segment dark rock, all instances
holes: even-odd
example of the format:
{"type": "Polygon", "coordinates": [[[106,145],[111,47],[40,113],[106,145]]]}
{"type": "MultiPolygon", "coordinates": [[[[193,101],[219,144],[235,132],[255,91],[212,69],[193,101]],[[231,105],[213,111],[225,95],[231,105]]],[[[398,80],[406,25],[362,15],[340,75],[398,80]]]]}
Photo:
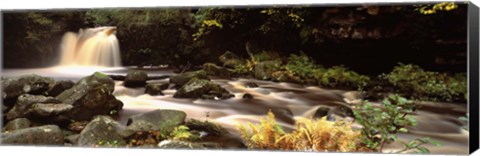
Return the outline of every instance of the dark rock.
{"type": "Polygon", "coordinates": [[[48,123],[59,123],[68,121],[71,119],[72,115],[73,106],[69,104],[45,104],[35,103],[37,104],[33,104],[30,111],[31,111],[31,117],[32,119],[45,121],[48,123]]]}
{"type": "Polygon", "coordinates": [[[2,133],[2,137],[1,140],[2,144],[6,145],[11,144],[25,145],[29,144],[40,145],[63,145],[64,143],[64,136],[61,130],[58,126],[54,125],[45,125],[47,126],[34,127],[22,129],[17,130],[5,133],[2,133]]]}
{"type": "Polygon", "coordinates": [[[224,128],[219,125],[212,122],[208,122],[208,121],[203,122],[198,120],[192,119],[191,119],[187,121],[185,125],[191,130],[195,130],[207,132],[208,134],[206,135],[220,136],[224,136],[222,135],[228,134],[228,131],[224,128]]]}
{"type": "Polygon", "coordinates": [[[107,75],[114,80],[120,81],[124,81],[126,76],[122,75],[107,75]]]}
{"type": "Polygon", "coordinates": [[[315,111],[315,115],[314,113],[313,118],[321,118],[328,115],[330,113],[330,109],[329,107],[325,107],[321,106],[315,111]]]}
{"type": "Polygon", "coordinates": [[[145,89],[145,93],[152,95],[165,95],[161,92],[164,90],[168,89],[169,85],[169,83],[155,83],[153,84],[147,84],[145,89]]]}
{"type": "Polygon", "coordinates": [[[8,111],[6,115],[6,119],[8,120],[12,120],[16,118],[20,118],[27,117],[27,119],[32,111],[31,109],[34,104],[41,103],[58,103],[62,102],[53,97],[47,97],[40,95],[33,95],[25,94],[18,97],[17,101],[12,109],[8,111]]]}
{"type": "Polygon", "coordinates": [[[72,143],[70,144],[76,145],[78,141],[80,135],[78,134],[72,134],[74,135],[69,135],[65,137],[65,142],[72,143]]]}
{"type": "Polygon", "coordinates": [[[253,95],[252,95],[249,93],[245,93],[242,98],[245,99],[253,99],[253,95]]]}
{"type": "Polygon", "coordinates": [[[276,119],[278,120],[285,121],[285,122],[290,124],[294,124],[295,122],[294,118],[293,113],[290,109],[286,108],[275,108],[271,109],[272,110],[270,111],[274,114],[276,119]]]}
{"type": "Polygon", "coordinates": [[[156,110],[140,114],[134,115],[129,118],[127,122],[128,127],[126,128],[131,132],[145,131],[168,130],[172,130],[176,127],[184,123],[184,121],[186,117],[186,113],[182,111],[174,110],[163,109],[160,109],[156,110]]]}
{"type": "Polygon", "coordinates": [[[255,88],[259,87],[256,83],[252,82],[246,82],[245,85],[246,88],[255,88]]]}
{"type": "Polygon", "coordinates": [[[44,77],[34,74],[30,74],[32,75],[19,76],[21,77],[13,78],[2,78],[2,89],[3,93],[2,95],[3,99],[11,98],[15,98],[23,94],[27,94],[44,95],[47,90],[53,86],[55,82],[53,78],[44,77]]]}
{"type": "Polygon", "coordinates": [[[188,82],[193,78],[208,80],[210,79],[207,77],[207,73],[203,70],[198,70],[200,71],[195,71],[187,72],[170,77],[170,83],[172,83],[178,86],[182,86],[188,82]]]}
{"type": "Polygon", "coordinates": [[[3,131],[11,131],[27,128],[29,128],[31,124],[30,120],[29,120],[26,118],[18,118],[16,119],[15,119],[7,123],[3,129],[5,130],[3,131]]]}
{"type": "Polygon", "coordinates": [[[233,68],[239,65],[241,65],[245,64],[245,61],[231,52],[229,51],[227,51],[219,57],[219,59],[223,64],[224,67],[228,67],[233,68]]]}
{"type": "Polygon", "coordinates": [[[173,96],[175,98],[199,98],[201,97],[205,99],[226,99],[235,96],[231,94],[226,90],[220,86],[211,82],[207,80],[205,80],[193,78],[188,83],[184,85],[179,89],[177,91],[173,96]]]}
{"type": "Polygon", "coordinates": [[[263,80],[267,80],[272,78],[272,73],[273,73],[279,70],[280,66],[280,62],[278,61],[264,61],[259,63],[254,66],[254,74],[255,78],[263,80]]]}
{"type": "Polygon", "coordinates": [[[80,132],[84,129],[89,122],[87,121],[75,121],[77,122],[73,122],[68,125],[67,129],[72,131],[75,132],[79,133],[80,132]]]}
{"type": "Polygon", "coordinates": [[[147,82],[149,80],[157,80],[166,79],[172,77],[169,75],[162,75],[160,76],[150,76],[147,78],[147,82]]]}
{"type": "Polygon", "coordinates": [[[90,147],[99,145],[103,142],[115,142],[119,145],[126,145],[126,143],[123,139],[122,134],[121,136],[123,129],[124,131],[124,127],[114,120],[108,116],[96,116],[82,131],[79,135],[78,138],[77,145],[80,146],[90,146],[90,147]]]}
{"type": "Polygon", "coordinates": [[[193,142],[179,141],[165,140],[161,142],[158,145],[159,148],[170,149],[219,149],[221,148],[219,144],[217,143],[210,142],[206,143],[198,142],[193,142]]]}
{"type": "Polygon", "coordinates": [[[354,115],[353,111],[350,106],[346,105],[338,105],[340,106],[336,106],[332,111],[334,111],[332,112],[340,116],[345,117],[354,117],[354,115]]]}
{"type": "Polygon", "coordinates": [[[207,74],[208,75],[213,76],[226,77],[230,77],[234,74],[233,70],[221,67],[216,65],[212,63],[206,63],[203,65],[203,69],[207,74]]]}
{"type": "Polygon", "coordinates": [[[98,115],[104,115],[109,114],[112,112],[117,112],[121,110],[123,106],[123,103],[115,98],[112,94],[114,90],[114,81],[108,76],[98,72],[97,72],[92,75],[85,77],[80,80],[71,88],[66,90],[56,97],[60,100],[65,104],[69,104],[73,105],[72,115],[74,120],[90,120],[93,116],[98,115]]]}
{"type": "Polygon", "coordinates": [[[67,80],[62,80],[54,83],[53,87],[48,90],[47,93],[48,96],[56,96],[63,92],[64,91],[74,86],[75,83],[73,81],[67,80]]]}
{"type": "Polygon", "coordinates": [[[144,87],[146,83],[147,77],[148,79],[148,75],[146,72],[137,70],[129,70],[127,74],[124,81],[124,86],[127,87],[144,87]]]}

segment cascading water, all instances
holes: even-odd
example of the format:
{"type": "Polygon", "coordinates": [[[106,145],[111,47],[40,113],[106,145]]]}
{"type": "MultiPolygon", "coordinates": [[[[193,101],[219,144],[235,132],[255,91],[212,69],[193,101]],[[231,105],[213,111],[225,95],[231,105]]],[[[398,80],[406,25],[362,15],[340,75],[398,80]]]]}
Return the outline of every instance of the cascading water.
{"type": "Polygon", "coordinates": [[[81,29],[78,33],[68,32],[64,35],[61,45],[61,55],[60,66],[80,65],[81,66],[93,66],[116,67],[121,66],[120,52],[118,40],[115,35],[116,27],[99,27],[97,28],[81,29]]]}

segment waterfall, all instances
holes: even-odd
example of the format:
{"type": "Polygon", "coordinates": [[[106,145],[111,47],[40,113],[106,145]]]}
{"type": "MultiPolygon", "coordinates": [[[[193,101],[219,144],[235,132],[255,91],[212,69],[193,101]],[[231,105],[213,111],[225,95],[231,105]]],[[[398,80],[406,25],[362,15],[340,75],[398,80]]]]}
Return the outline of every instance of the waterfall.
{"type": "Polygon", "coordinates": [[[68,32],[64,35],[60,46],[61,52],[60,66],[78,65],[83,66],[93,66],[116,67],[121,66],[119,43],[114,33],[117,29],[114,27],[99,27],[97,28],[81,29],[78,33],[68,32]]]}

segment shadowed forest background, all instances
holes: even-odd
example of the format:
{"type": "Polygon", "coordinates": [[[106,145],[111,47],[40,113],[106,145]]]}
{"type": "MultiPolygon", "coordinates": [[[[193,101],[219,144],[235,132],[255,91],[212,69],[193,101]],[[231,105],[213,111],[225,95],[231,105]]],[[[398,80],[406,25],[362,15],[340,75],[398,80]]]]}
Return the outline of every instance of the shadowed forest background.
{"type": "Polygon", "coordinates": [[[456,9],[429,14],[418,11],[419,6],[409,5],[350,6],[304,6],[239,8],[233,7],[209,8],[162,8],[138,9],[67,10],[58,10],[10,13],[4,14],[4,56],[3,67],[8,68],[26,68],[51,66],[58,63],[59,45],[63,34],[68,31],[76,32],[81,28],[101,26],[118,26],[117,36],[120,40],[122,64],[126,66],[160,65],[167,64],[171,67],[178,67],[186,64],[201,65],[206,62],[219,62],[218,56],[228,51],[242,57],[248,57],[247,48],[254,53],[263,51],[276,53],[283,57],[303,53],[312,58],[319,64],[328,67],[342,64],[349,68],[362,74],[373,75],[389,71],[400,62],[416,64],[427,70],[447,72],[466,72],[466,40],[467,34],[466,17],[467,12],[466,5],[460,3],[456,9]]]}

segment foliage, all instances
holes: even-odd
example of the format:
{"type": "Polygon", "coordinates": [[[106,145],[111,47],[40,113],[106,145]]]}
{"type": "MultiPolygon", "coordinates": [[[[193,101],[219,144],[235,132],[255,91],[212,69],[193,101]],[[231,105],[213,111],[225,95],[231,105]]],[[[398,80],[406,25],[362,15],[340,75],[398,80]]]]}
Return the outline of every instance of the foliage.
{"type": "Polygon", "coordinates": [[[364,87],[367,83],[369,81],[369,77],[362,75],[359,74],[343,66],[334,66],[334,67],[326,69],[326,71],[322,74],[321,78],[320,83],[322,86],[333,87],[338,87],[349,88],[360,89],[364,87]]]}
{"type": "Polygon", "coordinates": [[[419,13],[427,15],[430,14],[434,14],[441,11],[449,11],[454,10],[458,8],[458,5],[453,2],[440,2],[442,3],[425,5],[420,5],[415,8],[419,13]]]}
{"type": "Polygon", "coordinates": [[[401,94],[408,97],[423,100],[432,100],[436,101],[440,100],[451,101],[459,101],[466,100],[467,94],[467,88],[466,84],[467,82],[465,74],[458,74],[454,77],[450,76],[445,73],[441,73],[428,71],[425,71],[418,66],[410,64],[406,65],[401,64],[393,68],[391,73],[380,75],[380,78],[387,81],[395,88],[394,92],[401,94]]]}
{"type": "Polygon", "coordinates": [[[310,79],[314,79],[316,75],[318,75],[320,68],[323,68],[320,66],[315,64],[315,62],[309,57],[303,53],[299,54],[301,55],[291,54],[285,66],[284,67],[289,75],[293,77],[294,76],[298,76],[301,81],[310,79]]]}
{"type": "Polygon", "coordinates": [[[190,132],[188,127],[184,125],[181,125],[176,127],[172,130],[167,130],[163,129],[154,131],[143,131],[137,132],[127,138],[129,147],[134,146],[152,145],[156,145],[163,140],[169,139],[170,140],[190,141],[194,141],[199,139],[199,137],[200,136],[194,135],[190,132]]]}
{"type": "MultiPolygon", "coordinates": [[[[354,111],[355,121],[363,126],[361,133],[361,143],[367,147],[374,151],[381,152],[385,144],[387,144],[398,140],[397,135],[398,132],[404,133],[408,132],[408,126],[416,126],[416,119],[408,113],[415,111],[415,106],[414,102],[403,97],[394,94],[390,95],[382,101],[383,106],[379,107],[374,106],[366,100],[354,111]]],[[[408,143],[404,143],[405,149],[397,152],[403,152],[409,150],[416,149],[422,152],[428,152],[428,149],[420,146],[427,143],[432,143],[436,144],[437,143],[426,138],[421,139],[414,139],[408,143]]]]}
{"type": "Polygon", "coordinates": [[[301,119],[293,132],[289,133],[284,132],[282,128],[277,124],[275,122],[275,118],[273,113],[269,112],[267,119],[262,119],[260,125],[255,125],[248,123],[250,131],[246,129],[243,125],[239,127],[243,140],[246,141],[248,148],[257,149],[284,150],[307,151],[334,151],[347,152],[356,151],[356,145],[360,133],[351,129],[351,124],[341,121],[332,122],[328,121],[324,118],[318,120],[306,119],[301,119]]]}
{"type": "Polygon", "coordinates": [[[94,146],[97,147],[120,147],[122,146],[119,142],[118,140],[101,140],[94,146]]]}
{"type": "Polygon", "coordinates": [[[173,140],[184,140],[182,141],[189,140],[195,140],[199,139],[199,137],[191,134],[188,127],[184,125],[181,125],[177,127],[170,133],[170,139],[173,140]]]}

